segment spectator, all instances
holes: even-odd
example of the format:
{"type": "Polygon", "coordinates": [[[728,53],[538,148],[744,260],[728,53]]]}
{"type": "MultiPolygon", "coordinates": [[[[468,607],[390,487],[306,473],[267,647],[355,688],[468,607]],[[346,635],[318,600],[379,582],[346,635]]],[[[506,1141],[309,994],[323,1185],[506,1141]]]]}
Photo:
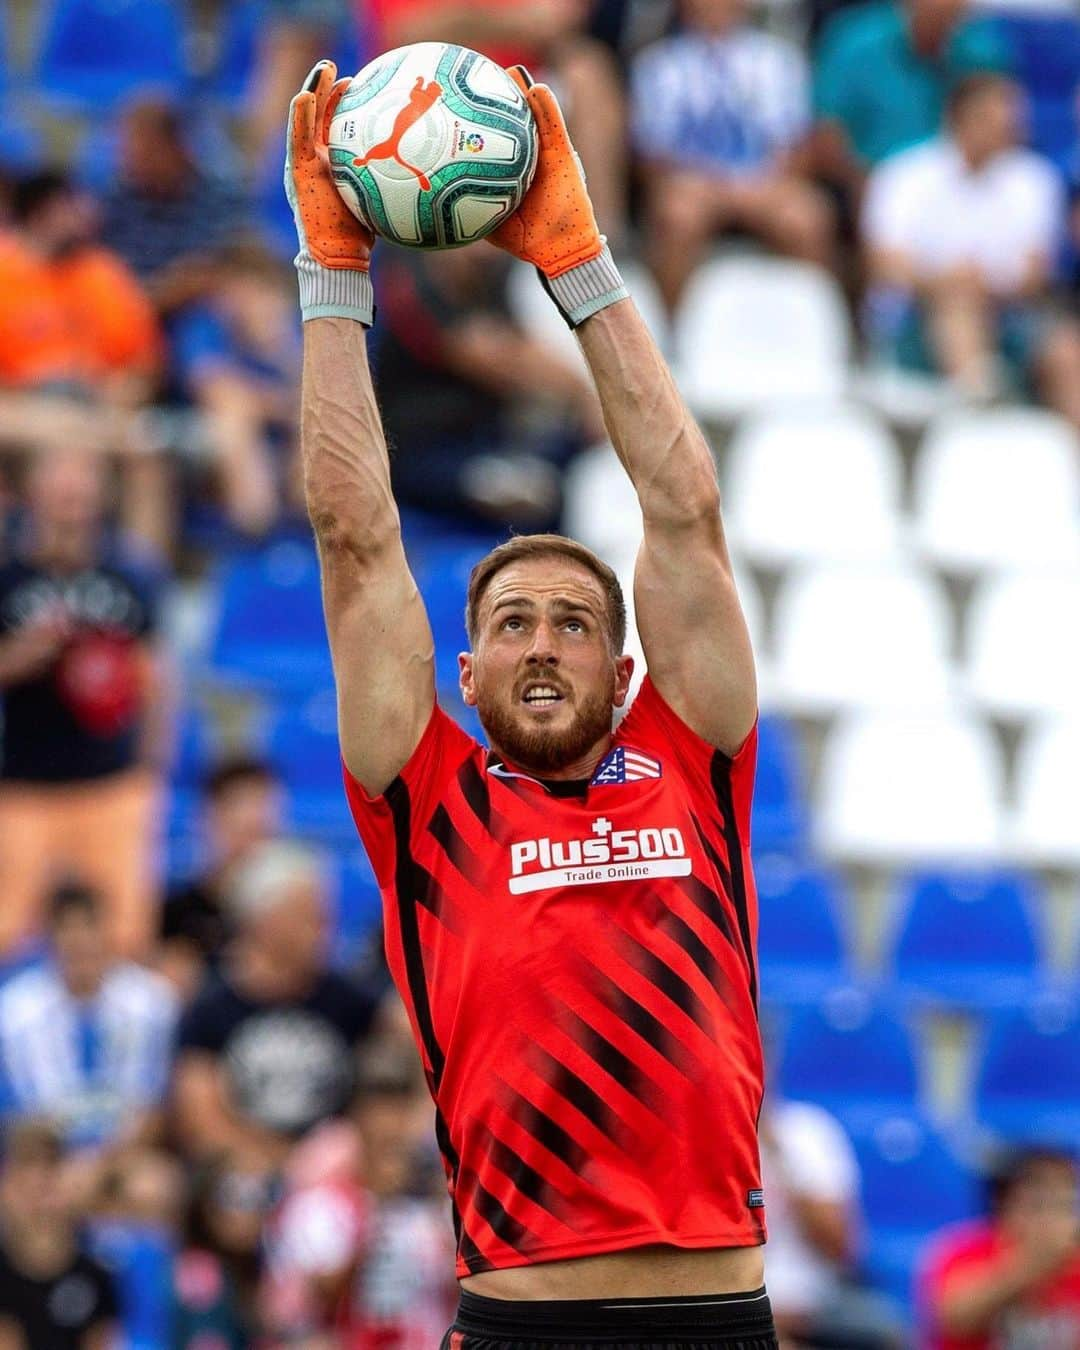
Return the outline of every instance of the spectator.
{"type": "Polygon", "coordinates": [[[766,1277],[777,1327],[785,1345],[812,1346],[830,1350],[883,1350],[899,1343],[892,1334],[891,1319],[874,1298],[854,1285],[851,1277],[856,1258],[859,1233],[859,1172],[854,1152],[842,1127],[827,1112],[812,1104],[769,1100],[761,1122],[763,1180],[769,1204],[769,1241],[766,1251],[766,1277]]]}
{"type": "Polygon", "coordinates": [[[992,1187],[990,1218],[945,1231],[932,1242],[920,1279],[920,1308],[924,1321],[922,1343],[924,1350],[1020,1350],[1026,1347],[1073,1347],[1080,1344],[1080,1224],[1078,1220],[1077,1167],[1073,1156],[1052,1150],[1034,1150],[1018,1154],[1001,1170],[992,1187]]]}
{"type": "Polygon", "coordinates": [[[62,1147],[58,1136],[48,1127],[32,1121],[12,1126],[6,1137],[0,1183],[0,1350],[108,1350],[118,1307],[112,1282],[105,1269],[81,1249],[75,1229],[75,1218],[62,1184],[62,1147]]]}
{"type": "Polygon", "coordinates": [[[268,762],[240,755],[222,761],[207,775],[202,788],[206,867],[201,874],[171,890],[162,909],[158,968],[172,981],[186,1002],[193,996],[208,970],[218,970],[229,937],[225,893],[230,870],[256,846],[279,834],[282,818],[282,785],[268,762]]]}
{"type": "Polygon", "coordinates": [[[295,441],[300,369],[300,335],[295,313],[295,285],[288,267],[257,243],[237,244],[217,255],[212,298],[185,311],[173,327],[174,358],[180,387],[206,420],[224,512],[232,524],[245,533],[259,535],[271,529],[284,509],[297,504],[299,463],[295,441]]]}
{"type": "Polygon", "coordinates": [[[826,265],[832,261],[833,221],[826,197],[798,173],[794,151],[809,126],[808,72],[803,54],[789,42],[754,29],[747,23],[743,0],[681,0],[683,30],[646,48],[634,62],[631,93],[634,150],[642,165],[648,254],[664,300],[674,310],[686,281],[717,231],[737,227],[784,253],[826,265]]]}
{"type": "Polygon", "coordinates": [[[98,457],[67,449],[42,453],[30,464],[26,489],[27,511],[9,557],[0,565],[0,683],[5,730],[0,785],[0,954],[39,934],[41,909],[55,874],[73,873],[101,892],[114,952],[132,957],[144,952],[153,926],[155,836],[169,716],[167,665],[157,646],[159,578],[106,528],[103,465],[98,457]]]}
{"type": "Polygon", "coordinates": [[[1001,359],[1014,383],[1031,382],[1047,402],[1080,425],[1080,339],[1072,322],[1052,322],[1039,306],[1047,295],[1064,224],[1063,188],[1051,164],[1033,152],[1019,148],[1020,94],[1006,77],[986,73],[967,77],[950,94],[946,135],[896,155],[875,171],[868,188],[863,225],[876,345],[891,348],[903,366],[940,370],[964,396],[979,398],[995,395],[1002,381],[1001,359]]]}
{"type": "Polygon", "coordinates": [[[183,1246],[176,1259],[173,1275],[173,1303],[169,1344],[172,1350],[198,1350],[211,1344],[220,1350],[245,1350],[252,1342],[254,1292],[260,1269],[260,1244],[263,1221],[272,1203],[272,1193],[262,1180],[220,1162],[207,1165],[195,1173],[189,1193],[183,1246]]]}
{"type": "Polygon", "coordinates": [[[40,173],[18,183],[11,202],[14,228],[0,239],[0,294],[20,300],[0,306],[0,385],[19,388],[61,387],[80,390],[93,397],[128,407],[145,401],[157,383],[162,355],[162,340],[152,306],[132,274],[117,256],[93,243],[98,216],[91,200],[58,174],[40,173]]]}
{"type": "Polygon", "coordinates": [[[964,76],[978,71],[1005,71],[1008,66],[1008,55],[991,21],[968,18],[969,0],[875,0],[840,11],[824,28],[815,64],[813,160],[816,170],[846,196],[853,212],[857,210],[867,173],[888,156],[938,134],[941,129],[947,91],[964,76]]]}
{"type": "Polygon", "coordinates": [[[384,424],[397,450],[393,463],[396,491],[412,505],[461,516],[538,528],[555,520],[559,507],[559,468],[586,439],[598,438],[603,430],[595,398],[581,371],[545,342],[520,330],[510,315],[507,262],[493,250],[465,249],[435,254],[387,250],[381,262],[380,297],[383,307],[376,360],[384,424]],[[529,434],[514,420],[524,402],[550,410],[547,427],[529,434]]]}
{"type": "Polygon", "coordinates": [[[118,171],[103,201],[102,238],[140,279],[161,312],[168,313],[210,292],[214,276],[211,255],[243,227],[248,208],[245,199],[229,179],[207,172],[197,160],[185,132],[185,121],[178,107],[165,100],[143,97],[128,104],[121,115],[118,171]]]}
{"type": "Polygon", "coordinates": [[[373,26],[374,46],[380,51],[413,42],[433,40],[458,43],[481,51],[502,65],[524,64],[536,79],[549,81],[559,94],[572,138],[588,178],[590,195],[601,229],[616,240],[623,228],[625,211],[625,107],[617,67],[608,48],[584,34],[591,7],[589,0],[370,0],[365,8],[373,26]]]}
{"type": "Polygon", "coordinates": [[[159,1136],[170,1072],[177,1005],[164,979],[136,965],[115,960],[109,950],[99,896],[81,884],[60,885],[52,897],[49,921],[52,956],[45,964],[16,976],[0,993],[0,1064],[10,1112],[16,1116],[52,1119],[69,1145],[122,1153],[128,1146],[151,1142],[159,1136]]]}
{"type": "Polygon", "coordinates": [[[176,1122],[182,1143],[194,1159],[238,1158],[255,1173],[278,1173],[294,1141],[315,1125],[344,1111],[351,1097],[353,1050],[372,1027],[375,1001],[345,977],[327,969],[324,881],[317,859],[298,845],[274,840],[255,847],[235,869],[228,885],[229,917],[236,933],[220,976],[210,980],[183,1018],[175,1085],[176,1122]]]}

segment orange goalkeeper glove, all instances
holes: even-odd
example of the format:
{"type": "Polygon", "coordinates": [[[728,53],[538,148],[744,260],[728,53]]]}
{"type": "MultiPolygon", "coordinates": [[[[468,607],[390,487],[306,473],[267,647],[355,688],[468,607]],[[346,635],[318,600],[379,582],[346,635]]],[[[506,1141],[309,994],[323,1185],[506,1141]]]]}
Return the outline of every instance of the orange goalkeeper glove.
{"type": "Polygon", "coordinates": [[[488,237],[492,243],[537,268],[543,283],[572,329],[596,312],[629,296],[596,221],[580,161],[571,143],[560,107],[552,91],[545,84],[535,84],[523,66],[514,66],[507,72],[522,91],[534,116],[539,140],[538,161],[532,185],[515,213],[488,237]]]}
{"type": "Polygon", "coordinates": [[[295,264],[298,274],[302,318],[346,317],[370,326],[374,319],[373,290],[368,272],[374,236],[347,208],[332,180],[327,143],[329,123],[349,81],[344,79],[335,82],[336,66],[328,60],[317,63],[290,104],[284,181],[286,194],[293,211],[299,243],[295,264]]]}

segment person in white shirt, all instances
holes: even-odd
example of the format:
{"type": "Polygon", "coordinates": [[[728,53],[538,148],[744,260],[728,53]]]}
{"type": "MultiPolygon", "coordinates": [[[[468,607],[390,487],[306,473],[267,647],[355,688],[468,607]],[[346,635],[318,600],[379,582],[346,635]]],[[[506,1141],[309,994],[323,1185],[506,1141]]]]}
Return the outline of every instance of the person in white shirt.
{"type": "Polygon", "coordinates": [[[810,123],[809,75],[805,55],[791,43],[747,24],[742,0],[680,0],[681,31],[646,48],[634,63],[631,82],[632,142],[643,173],[649,261],[666,303],[674,309],[685,283],[714,235],[726,228],[741,228],[778,252],[820,263],[829,263],[834,249],[835,219],[823,193],[798,173],[797,155],[810,123]]]}
{"type": "Polygon", "coordinates": [[[762,1176],[769,1208],[769,1239],[766,1249],[766,1275],[776,1324],[784,1350],[826,1346],[830,1350],[887,1350],[900,1344],[894,1312],[872,1293],[858,1286],[852,1278],[860,1236],[860,1174],[854,1150],[842,1126],[824,1108],[811,1104],[768,1097],[760,1126],[762,1176]]]}
{"type": "Polygon", "coordinates": [[[985,72],[964,77],[950,93],[945,134],[890,157],[870,176],[861,227],[871,290],[867,306],[876,337],[905,366],[939,370],[965,395],[981,399],[999,393],[1003,365],[1016,382],[1033,387],[1047,401],[1080,425],[1080,333],[1071,321],[1053,321],[1041,305],[1049,290],[1065,224],[1064,186],[1050,161],[1020,145],[1023,111],[1021,90],[1005,76],[985,72]]]}

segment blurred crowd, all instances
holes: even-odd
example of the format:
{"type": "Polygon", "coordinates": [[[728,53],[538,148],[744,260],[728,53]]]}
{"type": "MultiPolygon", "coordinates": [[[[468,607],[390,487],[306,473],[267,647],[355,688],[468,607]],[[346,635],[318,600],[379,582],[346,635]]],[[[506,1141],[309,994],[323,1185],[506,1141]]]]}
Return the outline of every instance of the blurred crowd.
{"type": "MultiPolygon", "coordinates": [[[[312,61],[331,51],[351,70],[385,47],[434,37],[475,46],[552,82],[565,107],[602,226],[619,257],[638,262],[671,317],[716,248],[784,255],[834,275],[859,323],[866,363],[936,375],[959,403],[1039,399],[1080,427],[1080,335],[1074,293],[1080,221],[1071,204],[1080,173],[1080,18],[1057,53],[1068,87],[1061,117],[1034,118],[1030,66],[1001,17],[958,0],[806,0],[752,8],[747,0],[329,0],[120,4],[130,23],[187,23],[183,46],[143,44],[127,88],[94,80],[104,59],[62,89],[32,55],[58,12],[93,26],[96,0],[22,1],[6,17],[0,102],[0,675],[4,724],[0,790],[0,1031],[0,1350],[105,1347],[347,1346],[354,1350],[431,1350],[451,1319],[453,1239],[425,1088],[373,926],[343,951],[324,857],[287,830],[279,769],[240,737],[203,774],[193,855],[163,872],[160,836],[184,690],[175,650],[184,594],[217,562],[276,540],[307,540],[296,453],[300,336],[290,258],[295,242],[280,185],[284,108],[312,61]]],[[[564,469],[603,434],[596,399],[567,343],[527,322],[515,271],[494,248],[424,255],[378,246],[373,270],[380,315],[370,338],[399,500],[461,532],[558,526],[564,469]]],[[[984,1220],[944,1235],[927,1251],[917,1306],[925,1345],[940,1350],[1080,1346],[1076,1164],[1052,1149],[998,1160],[984,1220]]],[[[861,1350],[911,1344],[906,1312],[860,1285],[859,1166],[842,1126],[818,1107],[775,1097],[761,1120],[770,1219],[769,1286],[786,1345],[861,1350]]]]}

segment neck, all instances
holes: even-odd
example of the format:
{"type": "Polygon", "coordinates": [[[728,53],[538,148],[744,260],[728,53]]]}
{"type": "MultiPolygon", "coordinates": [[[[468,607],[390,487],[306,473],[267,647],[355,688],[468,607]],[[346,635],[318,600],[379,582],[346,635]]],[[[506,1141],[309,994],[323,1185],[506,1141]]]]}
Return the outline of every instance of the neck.
{"type": "Polygon", "coordinates": [[[912,45],[918,54],[925,57],[935,57],[944,49],[951,31],[952,23],[944,23],[932,16],[915,16],[910,21],[910,28],[912,45]]]}
{"type": "Polygon", "coordinates": [[[516,762],[512,756],[507,755],[496,745],[491,746],[494,752],[507,768],[537,778],[555,782],[588,780],[592,778],[598,766],[610,749],[613,737],[611,733],[607,733],[587,751],[567,764],[552,768],[541,768],[516,762]]]}
{"type": "Polygon", "coordinates": [[[73,1243],[67,1225],[54,1221],[43,1222],[39,1220],[31,1223],[15,1223],[5,1225],[5,1246],[18,1267],[30,1276],[48,1278],[63,1268],[73,1256],[73,1243]]]}
{"type": "Polygon", "coordinates": [[[301,971],[291,970],[282,966],[281,962],[255,944],[241,939],[236,947],[232,970],[235,981],[243,992],[261,1001],[292,997],[305,993],[312,985],[312,973],[307,970],[301,971]]]}

